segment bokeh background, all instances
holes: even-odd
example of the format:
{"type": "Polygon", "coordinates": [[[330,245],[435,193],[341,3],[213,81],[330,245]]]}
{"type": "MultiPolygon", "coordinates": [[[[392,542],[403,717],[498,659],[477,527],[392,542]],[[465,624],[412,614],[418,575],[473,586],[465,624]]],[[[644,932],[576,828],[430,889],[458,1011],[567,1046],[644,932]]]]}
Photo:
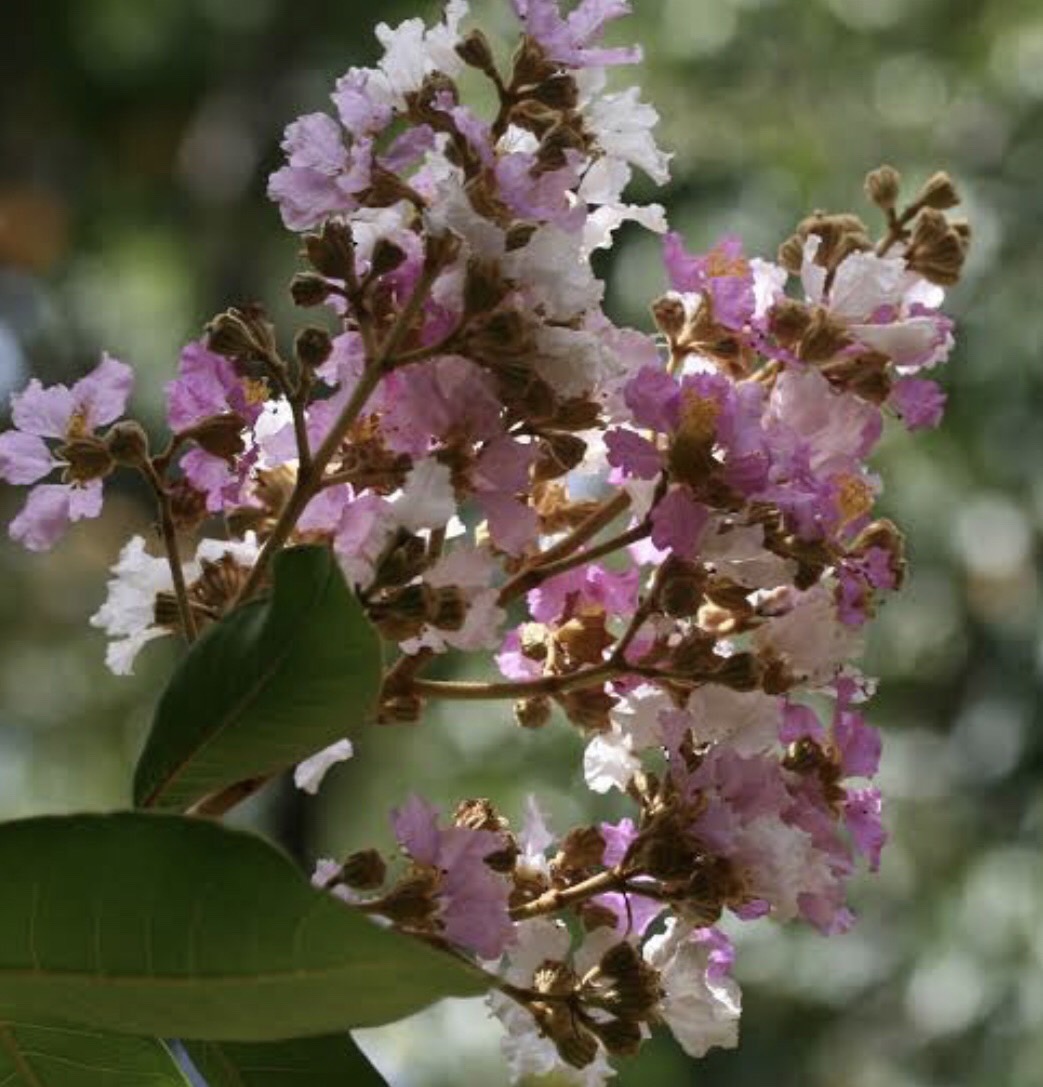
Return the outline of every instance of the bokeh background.
{"type": "MultiPolygon", "coordinates": [[[[639,80],[663,116],[661,143],[675,151],[675,181],[664,201],[696,250],[731,230],[768,255],[807,210],[859,208],[863,173],[888,160],[914,184],[939,167],[952,172],[965,196],[976,239],[966,281],[950,296],[961,339],[946,379],[951,407],[943,430],[914,439],[893,432],[880,456],[888,511],[908,529],[913,571],[906,593],[884,610],[870,640],[868,669],[884,681],[872,718],[887,734],[883,782],[892,841],[879,876],[855,886],[858,928],[840,940],[759,924],[742,930],[739,973],[746,999],[741,1048],[693,1065],[667,1038],[655,1039],[621,1084],[759,1087],[1028,1087],[1043,1082],[1043,649],[1040,620],[1040,531],[1043,526],[1043,11],[1034,0],[638,0],[631,28],[647,48],[639,80]]],[[[136,413],[154,427],[161,421],[161,391],[181,345],[225,305],[258,298],[292,322],[285,289],[297,248],[263,193],[285,122],[324,105],[332,80],[350,65],[373,60],[372,7],[352,0],[6,0],[0,44],[0,407],[30,377],[74,381],[105,348],[137,367],[136,413]]],[[[128,534],[151,530],[146,495],[122,483],[103,520],[79,527],[48,557],[0,545],[0,816],[105,808],[126,803],[129,774],[171,649],[151,646],[129,680],[103,671],[103,637],[85,621],[103,599],[105,574],[128,534]]],[[[579,740],[563,728],[521,736],[494,707],[367,737],[359,759],[334,773],[326,798],[305,803],[279,787],[247,812],[304,858],[387,840],[386,809],[413,789],[443,801],[484,793],[515,817],[530,787],[562,828],[591,810],[578,770],[579,740]]],[[[363,1036],[394,1085],[503,1084],[496,1033],[479,1003],[448,1003],[404,1025],[363,1036]]],[[[655,241],[630,232],[605,267],[615,317],[646,328],[650,284],[662,284],[655,241]]],[[[419,0],[383,0],[377,15],[390,22],[437,7],[419,0]]],[[[506,0],[480,0],[484,24],[509,29],[506,0]]],[[[21,496],[0,488],[0,513],[9,520],[21,496]]]]}

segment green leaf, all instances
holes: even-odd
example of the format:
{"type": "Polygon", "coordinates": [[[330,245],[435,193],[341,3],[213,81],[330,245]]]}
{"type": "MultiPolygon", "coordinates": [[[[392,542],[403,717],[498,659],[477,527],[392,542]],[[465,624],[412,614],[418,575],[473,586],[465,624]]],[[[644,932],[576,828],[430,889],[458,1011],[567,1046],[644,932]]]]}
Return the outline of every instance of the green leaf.
{"type": "Polygon", "coordinates": [[[0,1023],[0,1086],[5,1087],[188,1087],[188,1082],[165,1046],[159,1040],[99,1033],[83,1028],[7,1020],[0,1023]]]}
{"type": "Polygon", "coordinates": [[[209,1087],[387,1087],[385,1080],[359,1049],[349,1035],[334,1036],[261,1044],[206,1042],[187,1042],[184,1047],[209,1087]]]}
{"type": "Polygon", "coordinates": [[[260,838],[204,820],[151,813],[45,817],[0,825],[0,871],[9,874],[0,901],[0,1017],[54,1021],[131,1034],[208,1040],[261,1041],[325,1034],[384,1023],[409,1015],[440,997],[476,995],[489,987],[486,974],[444,952],[380,926],[327,893],[316,890],[285,855],[260,838]]]}
{"type": "Polygon", "coordinates": [[[344,579],[331,552],[322,546],[286,549],[274,559],[274,588],[268,597],[249,602],[209,628],[188,651],[160,699],[153,725],[135,773],[134,798],[138,806],[183,810],[212,793],[245,780],[276,773],[344,737],[372,717],[380,685],[382,664],[380,641],[344,579]]]}

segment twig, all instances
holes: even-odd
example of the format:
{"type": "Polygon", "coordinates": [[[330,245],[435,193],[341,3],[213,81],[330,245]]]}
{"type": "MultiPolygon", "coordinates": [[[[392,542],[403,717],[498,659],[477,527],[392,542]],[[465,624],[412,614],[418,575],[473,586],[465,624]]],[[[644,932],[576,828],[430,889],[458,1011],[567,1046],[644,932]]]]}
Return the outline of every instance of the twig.
{"type": "Polygon", "coordinates": [[[141,465],[141,469],[156,495],[165,550],[184,636],[189,645],[197,638],[197,629],[186,585],[176,530],[172,514],[169,494],[162,479],[151,461],[144,459],[141,465]]]}

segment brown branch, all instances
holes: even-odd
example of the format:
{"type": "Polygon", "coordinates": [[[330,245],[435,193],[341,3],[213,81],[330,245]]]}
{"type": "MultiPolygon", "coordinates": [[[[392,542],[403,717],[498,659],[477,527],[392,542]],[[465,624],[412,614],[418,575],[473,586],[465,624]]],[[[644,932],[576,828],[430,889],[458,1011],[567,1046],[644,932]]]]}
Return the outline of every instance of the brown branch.
{"type": "Polygon", "coordinates": [[[173,520],[169,492],[152,462],[144,458],[140,467],[156,496],[164,545],[184,636],[189,645],[197,638],[197,628],[186,585],[175,524],[173,520]]]}
{"type": "Polygon", "coordinates": [[[516,700],[542,695],[557,695],[603,683],[626,670],[612,662],[604,662],[598,665],[567,674],[546,676],[526,681],[490,682],[443,681],[412,679],[407,688],[421,697],[470,701],[493,700],[516,700]]]}
{"type": "Polygon", "coordinates": [[[624,889],[628,877],[618,868],[612,868],[565,889],[551,889],[529,903],[512,908],[509,913],[513,921],[525,920],[557,912],[567,907],[587,900],[599,894],[624,889]]]}

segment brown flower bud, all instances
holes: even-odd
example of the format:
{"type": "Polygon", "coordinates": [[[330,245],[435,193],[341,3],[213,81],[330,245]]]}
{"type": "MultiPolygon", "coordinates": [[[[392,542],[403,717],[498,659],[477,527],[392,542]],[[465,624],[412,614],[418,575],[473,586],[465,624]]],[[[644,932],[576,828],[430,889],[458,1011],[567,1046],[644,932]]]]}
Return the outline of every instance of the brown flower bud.
{"type": "Polygon", "coordinates": [[[845,347],[849,345],[851,341],[846,329],[832,318],[827,310],[822,307],[816,307],[799,345],[799,356],[805,361],[813,363],[827,361],[833,358],[845,347]]]}
{"type": "Polygon", "coordinates": [[[290,285],[290,294],[295,304],[302,307],[311,307],[324,303],[332,292],[332,285],[320,275],[313,273],[306,272],[296,274],[293,278],[290,285]]]}
{"type": "Polygon", "coordinates": [[[654,301],[651,307],[652,316],[659,330],[671,341],[677,341],[683,335],[687,322],[687,316],[684,303],[680,298],[675,296],[665,295],[654,301]]]}
{"type": "Polygon", "coordinates": [[[299,332],[295,339],[295,354],[302,367],[308,370],[314,370],[320,367],[329,359],[333,349],[332,339],[326,330],[315,327],[307,327],[299,332]]]}
{"type": "Polygon", "coordinates": [[[703,588],[706,578],[703,568],[697,564],[680,559],[675,556],[670,556],[662,568],[659,579],[657,603],[664,613],[673,618],[686,618],[696,614],[703,600],[703,588]]]}
{"type": "Polygon", "coordinates": [[[756,690],[760,685],[762,674],[762,667],[756,656],[750,653],[736,653],[726,659],[713,673],[713,682],[741,692],[756,690]]]}
{"type": "Polygon", "coordinates": [[[456,52],[466,64],[483,72],[495,81],[499,79],[491,47],[484,33],[479,29],[474,29],[462,40],[456,45],[456,52]]]}
{"type": "Polygon", "coordinates": [[[514,711],[515,721],[518,726],[528,729],[538,729],[543,727],[550,721],[552,714],[552,702],[545,696],[538,696],[533,698],[519,700],[514,703],[514,711]]]}
{"type": "Polygon", "coordinates": [[[778,262],[788,271],[792,274],[799,274],[802,266],[804,247],[804,240],[799,234],[794,234],[781,244],[778,250],[778,262]]]}
{"type": "Polygon", "coordinates": [[[346,222],[331,220],[324,224],[320,234],[308,234],[304,236],[304,255],[320,275],[341,280],[351,279],[355,269],[355,248],[351,228],[346,222]]]}
{"type": "Polygon", "coordinates": [[[503,299],[510,289],[509,285],[500,273],[499,265],[473,258],[468,262],[464,290],[464,309],[466,314],[470,316],[488,313],[494,309],[503,299]]]}
{"type": "Polygon", "coordinates": [[[602,659],[603,653],[614,641],[614,637],[607,629],[607,617],[602,610],[579,615],[559,628],[556,637],[559,644],[567,653],[572,662],[597,665],[602,659]]]}
{"type": "Polygon", "coordinates": [[[256,358],[270,360],[278,359],[273,325],[268,321],[262,306],[254,305],[232,308],[216,316],[207,326],[207,347],[216,353],[237,361],[246,361],[256,358]]]}
{"type": "Polygon", "coordinates": [[[126,420],[117,423],[111,427],[104,437],[104,441],[110,455],[117,464],[127,467],[141,467],[149,458],[149,444],[147,434],[138,422],[131,420],[126,420]]]}
{"type": "Polygon", "coordinates": [[[888,165],[884,165],[868,173],[865,180],[865,190],[868,197],[876,206],[885,211],[893,209],[899,196],[901,177],[897,170],[888,165]]]}
{"type": "Polygon", "coordinates": [[[245,448],[242,432],[246,426],[246,421],[237,412],[229,412],[210,416],[184,431],[184,435],[192,440],[207,453],[225,460],[230,464],[234,463],[235,458],[243,452],[245,448]]]}
{"type": "Polygon", "coordinates": [[[915,201],[923,207],[942,211],[948,210],[959,205],[961,200],[957,190],[950,176],[944,172],[936,172],[925,182],[915,201]]]}
{"type": "Polygon", "coordinates": [[[375,890],[382,886],[386,878],[387,867],[379,852],[373,849],[354,852],[343,863],[340,879],[354,889],[361,891],[375,890]]]}

